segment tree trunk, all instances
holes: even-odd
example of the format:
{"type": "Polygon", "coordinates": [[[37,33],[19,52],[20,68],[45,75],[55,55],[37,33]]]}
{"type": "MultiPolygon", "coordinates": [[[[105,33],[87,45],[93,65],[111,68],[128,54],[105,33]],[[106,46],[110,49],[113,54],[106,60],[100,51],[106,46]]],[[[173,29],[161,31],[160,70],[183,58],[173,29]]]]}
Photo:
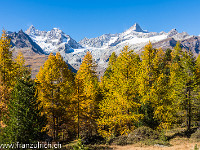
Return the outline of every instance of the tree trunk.
{"type": "Polygon", "coordinates": [[[190,89],[188,92],[188,108],[187,113],[188,111],[187,116],[187,130],[189,131],[191,128],[191,101],[190,96],[191,98],[190,89]]]}

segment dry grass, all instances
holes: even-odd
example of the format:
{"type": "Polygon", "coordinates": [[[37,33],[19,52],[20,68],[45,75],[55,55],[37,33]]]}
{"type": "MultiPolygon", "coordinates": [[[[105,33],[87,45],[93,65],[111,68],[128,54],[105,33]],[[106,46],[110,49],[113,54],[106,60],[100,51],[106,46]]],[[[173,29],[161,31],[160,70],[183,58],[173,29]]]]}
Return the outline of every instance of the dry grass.
{"type": "Polygon", "coordinates": [[[19,52],[22,52],[25,59],[25,64],[29,66],[31,68],[32,72],[32,78],[35,78],[36,74],[38,73],[41,66],[43,66],[43,65],[48,58],[48,55],[40,54],[34,52],[34,51],[29,48],[19,48],[21,49],[15,48],[13,51],[13,58],[15,59],[19,52]]]}
{"type": "Polygon", "coordinates": [[[177,138],[170,140],[170,144],[173,146],[166,147],[168,146],[157,145],[151,146],[147,146],[143,144],[139,143],[131,145],[123,146],[110,146],[115,150],[194,150],[195,143],[196,144],[197,144],[199,148],[200,146],[200,142],[196,142],[188,139],[189,138],[177,138]]]}

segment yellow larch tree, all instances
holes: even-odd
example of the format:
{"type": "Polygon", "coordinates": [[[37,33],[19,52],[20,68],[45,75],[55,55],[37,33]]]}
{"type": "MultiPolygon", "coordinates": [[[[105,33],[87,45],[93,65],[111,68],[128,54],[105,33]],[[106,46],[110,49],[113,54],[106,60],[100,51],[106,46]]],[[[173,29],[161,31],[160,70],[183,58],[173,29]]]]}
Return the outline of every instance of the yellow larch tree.
{"type": "Polygon", "coordinates": [[[141,56],[142,59],[140,71],[140,76],[138,76],[139,87],[139,91],[141,98],[141,111],[144,115],[144,119],[142,120],[142,124],[145,125],[149,126],[152,128],[157,128],[161,129],[165,128],[169,128],[174,120],[174,110],[173,101],[169,96],[170,92],[169,77],[169,67],[171,59],[171,52],[172,51],[168,50],[165,52],[161,49],[155,49],[153,48],[151,43],[149,43],[149,44],[145,46],[144,50],[141,56]]]}
{"type": "Polygon", "coordinates": [[[135,125],[139,120],[142,116],[138,111],[140,106],[139,102],[138,91],[136,80],[138,73],[139,64],[140,60],[139,55],[135,54],[131,49],[130,51],[128,46],[125,46],[121,53],[117,58],[112,67],[113,68],[112,73],[108,79],[106,79],[107,85],[107,89],[104,94],[105,95],[103,100],[100,104],[100,117],[98,120],[99,132],[103,137],[109,138],[115,136],[129,133],[135,126],[135,125]]]}
{"type": "Polygon", "coordinates": [[[76,120],[78,124],[78,132],[83,136],[90,136],[94,133],[96,132],[97,127],[96,123],[98,106],[98,96],[99,92],[98,79],[96,73],[96,64],[92,57],[91,53],[87,52],[77,73],[75,78],[76,86],[76,91],[74,100],[75,104],[76,120]]]}
{"type": "Polygon", "coordinates": [[[25,73],[27,74],[31,74],[30,73],[29,69],[25,66],[25,61],[22,54],[19,54],[16,59],[17,60],[13,60],[13,57],[10,43],[10,39],[9,39],[5,30],[4,29],[0,40],[0,120],[4,113],[7,113],[7,106],[9,103],[9,101],[12,89],[13,89],[16,82],[16,78],[18,77],[22,77],[25,73]]]}
{"type": "Polygon", "coordinates": [[[70,127],[66,125],[71,122],[73,120],[70,112],[70,106],[72,95],[74,88],[74,81],[72,72],[68,68],[68,66],[63,59],[60,54],[61,53],[56,53],[55,57],[51,52],[50,54],[47,61],[45,62],[43,67],[41,67],[39,72],[36,77],[37,86],[38,92],[38,100],[41,101],[41,105],[44,109],[45,113],[46,113],[48,118],[48,122],[47,129],[48,129],[55,140],[70,130],[70,127]]]}
{"type": "Polygon", "coordinates": [[[156,56],[157,50],[153,48],[151,43],[150,43],[144,47],[144,51],[142,52],[141,57],[142,61],[140,66],[139,73],[140,74],[137,78],[137,82],[139,83],[138,89],[139,87],[139,94],[141,98],[140,100],[141,106],[141,113],[145,114],[144,115],[144,117],[142,121],[142,124],[147,126],[154,127],[158,125],[158,123],[156,119],[154,119],[154,109],[152,105],[152,97],[153,99],[152,90],[153,84],[158,75],[158,71],[156,67],[153,64],[158,62],[154,60],[156,56]]]}
{"type": "Polygon", "coordinates": [[[9,101],[11,91],[14,85],[14,67],[12,59],[12,52],[10,49],[11,45],[10,44],[10,39],[7,37],[6,32],[4,29],[0,40],[0,112],[1,110],[0,115],[1,117],[3,113],[6,113],[7,107],[7,105],[9,101]]]}

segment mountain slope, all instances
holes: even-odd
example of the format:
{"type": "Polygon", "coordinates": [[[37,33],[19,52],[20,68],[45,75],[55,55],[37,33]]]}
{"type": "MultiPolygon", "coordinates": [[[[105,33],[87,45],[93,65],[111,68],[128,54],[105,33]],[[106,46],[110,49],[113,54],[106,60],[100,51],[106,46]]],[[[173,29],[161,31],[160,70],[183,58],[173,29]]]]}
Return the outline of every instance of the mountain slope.
{"type": "MultiPolygon", "coordinates": [[[[42,48],[36,43],[25,33],[21,30],[17,33],[18,32],[7,32],[8,36],[11,40],[12,50],[13,48],[13,53],[14,59],[18,53],[18,52],[22,52],[26,61],[26,65],[28,65],[32,70],[32,78],[35,78],[36,74],[38,73],[41,66],[43,66],[44,62],[48,59],[48,56],[46,52],[44,52],[42,48]]],[[[68,64],[69,68],[74,72],[76,72],[76,71],[72,66],[68,64]]]]}
{"type": "MultiPolygon", "coordinates": [[[[191,37],[181,40],[179,40],[180,44],[181,42],[181,47],[186,50],[189,51],[191,51],[194,55],[195,56],[197,57],[200,51],[200,44],[199,46],[200,40],[200,36],[191,36],[191,37]]],[[[176,40],[173,38],[167,38],[167,39],[154,43],[153,42],[153,47],[158,48],[160,47],[164,49],[170,48],[171,50],[174,46],[175,48],[175,46],[177,42],[177,40],[176,40]]],[[[141,52],[143,49],[140,50],[140,51],[141,52]]]]}
{"type": "Polygon", "coordinates": [[[21,30],[18,33],[14,32],[8,32],[8,36],[11,40],[11,44],[13,48],[14,46],[16,49],[25,48],[29,48],[34,52],[40,54],[45,54],[41,47],[34,42],[33,41],[30,37],[21,30]]]}

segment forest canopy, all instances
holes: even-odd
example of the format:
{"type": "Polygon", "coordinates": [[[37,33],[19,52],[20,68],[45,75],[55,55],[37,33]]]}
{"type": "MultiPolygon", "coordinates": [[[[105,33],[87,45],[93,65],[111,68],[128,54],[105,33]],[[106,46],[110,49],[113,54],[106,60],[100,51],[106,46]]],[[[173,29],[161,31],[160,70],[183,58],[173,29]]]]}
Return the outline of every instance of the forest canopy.
{"type": "Polygon", "coordinates": [[[6,143],[18,142],[23,143],[31,143],[42,140],[40,136],[47,134],[51,136],[55,141],[73,140],[79,137],[86,137],[95,135],[99,135],[106,139],[128,134],[132,131],[142,126],[146,126],[159,131],[177,126],[185,126],[188,131],[194,126],[198,124],[200,120],[200,57],[195,58],[191,52],[183,49],[178,41],[174,48],[164,50],[160,48],[154,48],[151,43],[147,44],[140,56],[126,45],[118,56],[113,52],[110,57],[107,68],[99,81],[96,71],[97,65],[92,57],[91,53],[87,52],[77,73],[73,73],[63,59],[60,53],[50,54],[34,80],[30,78],[31,74],[31,70],[25,65],[25,61],[22,52],[14,59],[10,47],[10,40],[3,31],[0,41],[0,120],[1,122],[0,139],[6,143]]]}

